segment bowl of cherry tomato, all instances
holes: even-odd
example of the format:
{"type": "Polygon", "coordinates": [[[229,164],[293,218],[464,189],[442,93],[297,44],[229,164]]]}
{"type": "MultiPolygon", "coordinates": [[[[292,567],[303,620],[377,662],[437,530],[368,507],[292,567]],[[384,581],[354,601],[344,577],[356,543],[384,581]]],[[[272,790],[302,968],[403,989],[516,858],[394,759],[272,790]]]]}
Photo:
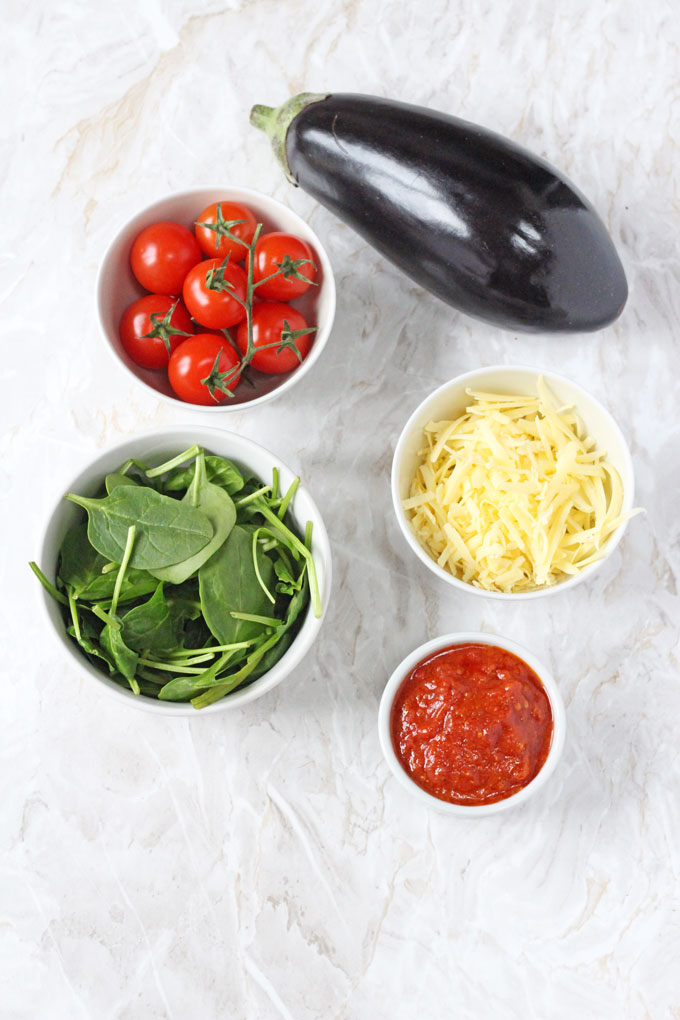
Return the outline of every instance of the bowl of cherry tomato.
{"type": "Polygon", "coordinates": [[[110,351],[129,373],[163,399],[177,405],[208,411],[237,410],[264,402],[288,390],[308,372],[319,357],[330,335],[335,312],[335,282],[328,257],[316,234],[298,215],[277,201],[252,189],[207,187],[178,192],[144,208],[120,229],[105,252],[95,287],[100,328],[110,351]]]}

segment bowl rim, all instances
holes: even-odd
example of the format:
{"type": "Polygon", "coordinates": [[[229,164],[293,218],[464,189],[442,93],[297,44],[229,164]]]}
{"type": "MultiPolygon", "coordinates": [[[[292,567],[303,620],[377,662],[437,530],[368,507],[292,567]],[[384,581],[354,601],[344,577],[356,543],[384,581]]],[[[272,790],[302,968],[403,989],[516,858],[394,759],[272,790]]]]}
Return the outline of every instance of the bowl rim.
{"type": "MultiPolygon", "coordinates": [[[[122,704],[158,715],[199,717],[241,707],[258,698],[277,686],[297,668],[314,643],[327,616],[332,584],[332,551],[324,520],[306,485],[301,481],[295,497],[302,492],[309,505],[309,517],[314,520],[313,539],[324,567],[324,587],[321,593],[322,610],[320,618],[309,615],[311,624],[306,633],[301,629],[280,660],[266,673],[249,685],[200,710],[185,702],[165,702],[139,695],[120,687],[90,663],[66,634],[59,634],[49,610],[52,598],[40,583],[36,595],[45,624],[50,633],[52,642],[60,648],[63,661],[75,666],[80,676],[97,681],[96,689],[122,704]]],[[[235,460],[246,462],[250,453],[266,454],[284,475],[298,476],[284,461],[261,444],[232,431],[207,425],[180,425],[158,428],[129,437],[121,442],[108,445],[82,465],[68,481],[68,488],[61,487],[59,492],[72,491],[85,475],[91,475],[93,466],[131,444],[175,442],[180,435],[189,435],[202,446],[209,448],[211,439],[236,441],[240,449],[233,456],[235,460]]],[[[46,563],[54,546],[50,533],[53,520],[62,502],[57,499],[44,519],[38,544],[40,558],[39,563],[46,563]]]]}
{"type": "Polygon", "coordinates": [[[599,400],[583,387],[569,378],[553,371],[523,364],[495,364],[474,369],[456,376],[443,383],[425,397],[411,413],[401,431],[394,450],[391,472],[391,489],[393,509],[401,532],[407,543],[422,563],[438,577],[459,590],[479,597],[507,601],[522,601],[560,594],[585,581],[607,561],[622,539],[628,524],[628,519],[621,522],[616,530],[608,539],[604,556],[586,567],[577,574],[563,581],[527,592],[497,592],[478,588],[456,577],[438,565],[421,545],[413,531],[402,507],[399,491],[399,467],[404,448],[416,421],[428,404],[448,390],[491,372],[509,373],[516,371],[543,377],[548,384],[553,380],[566,385],[597,407],[608,422],[616,436],[629,480],[624,487],[622,513],[633,508],[635,485],[634,469],[629,447],[620,427],[610,412],[599,400]]]}
{"type": "Polygon", "coordinates": [[[495,814],[523,804],[545,785],[557,766],[565,744],[567,723],[564,702],[550,670],[533,652],[514,640],[486,632],[462,631],[441,635],[425,642],[406,655],[393,671],[386,684],[379,704],[378,717],[379,739],[383,755],[392,773],[402,786],[424,805],[451,816],[471,818],[495,814]],[[534,671],[543,685],[549,700],[553,717],[553,733],[548,755],[540,771],[525,787],[503,800],[484,805],[463,805],[441,800],[420,787],[406,772],[397,756],[392,743],[390,722],[392,706],[400,686],[417,663],[428,656],[447,647],[476,643],[499,647],[519,657],[534,671]]]}
{"type": "Polygon", "coordinates": [[[337,303],[337,295],[334,274],[328,253],[315,231],[299,214],[279,200],[252,188],[235,186],[205,185],[199,187],[174,190],[146,205],[120,223],[107,244],[99,263],[96,276],[94,292],[94,310],[100,336],[106,349],[117,365],[147,391],[171,406],[197,413],[233,413],[254,407],[258,407],[288,390],[307,374],[323,352],[333,329],[337,303]],[[280,209],[299,223],[303,230],[309,232],[323,269],[323,284],[329,305],[328,320],[324,328],[317,331],[310,352],[300,365],[280,385],[261,395],[238,404],[196,405],[157,390],[142,378],[119,357],[105,327],[102,309],[105,286],[105,270],[107,262],[124,232],[130,228],[136,220],[152,214],[154,209],[170,201],[186,199],[208,192],[231,192],[231,200],[246,202],[251,199],[272,205],[273,215],[280,209]]]}

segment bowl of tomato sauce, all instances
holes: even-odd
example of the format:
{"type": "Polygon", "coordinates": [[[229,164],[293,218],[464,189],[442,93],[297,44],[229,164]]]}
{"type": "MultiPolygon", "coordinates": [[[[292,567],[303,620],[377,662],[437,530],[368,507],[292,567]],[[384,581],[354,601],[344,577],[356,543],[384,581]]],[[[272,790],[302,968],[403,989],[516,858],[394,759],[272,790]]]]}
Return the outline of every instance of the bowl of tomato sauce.
{"type": "Polygon", "coordinates": [[[181,409],[221,412],[257,406],[287,392],[311,371],[329,338],[335,314],[336,294],[331,262],[318,236],[300,216],[273,198],[249,188],[216,186],[195,188],[171,194],[143,208],[121,226],[104,253],[96,284],[96,304],[101,333],[116,362],[151,394],[181,409]],[[250,305],[252,317],[251,343],[249,347],[245,301],[250,305]]]}
{"type": "Polygon", "coordinates": [[[422,803],[448,814],[470,817],[496,813],[522,804],[542,788],[554,771],[563,749],[566,731],[564,703],[550,671],[532,652],[507,638],[481,633],[451,633],[434,639],[416,648],[395,668],[383,692],[379,712],[379,738],[386,761],[398,781],[422,803]]]}

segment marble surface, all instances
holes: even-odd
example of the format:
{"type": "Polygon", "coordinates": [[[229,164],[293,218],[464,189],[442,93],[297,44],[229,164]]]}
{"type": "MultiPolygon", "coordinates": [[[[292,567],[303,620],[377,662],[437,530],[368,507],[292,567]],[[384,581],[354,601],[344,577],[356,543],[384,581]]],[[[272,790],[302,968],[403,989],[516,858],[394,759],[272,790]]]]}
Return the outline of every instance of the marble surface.
{"type": "Polygon", "coordinates": [[[254,1020],[392,1020],[404,1017],[546,1020],[680,1017],[678,575],[680,568],[678,409],[680,42],[677,8],[668,2],[511,0],[502,4],[433,0],[424,8],[378,0],[262,0],[20,3],[8,0],[3,40],[1,333],[3,557],[0,876],[0,1014],[4,1020],[183,1020],[190,1017],[254,1020]],[[303,474],[324,515],[333,545],[335,586],[323,635],[294,678],[245,709],[205,718],[161,719],[114,704],[73,673],[47,633],[26,561],[35,556],[43,522],[67,480],[101,448],[153,427],[203,420],[160,403],[112,365],[96,330],[92,290],[101,253],[118,225],[140,206],[174,189],[221,182],[255,187],[279,198],[307,219],[327,245],[340,289],[336,325],[322,360],[293,392],[259,409],[224,418],[224,425],[270,446],[303,474]],[[461,316],[413,285],[312,199],[285,183],[263,136],[247,125],[252,102],[277,103],[300,90],[363,91],[445,109],[509,135],[563,168],[599,208],[623,257],[632,293],[621,320],[596,335],[557,338],[513,335],[461,316]],[[410,554],[393,521],[388,483],[393,444],[408,413],[435,385],[462,371],[499,361],[528,363],[562,372],[593,391],[619,420],[631,444],[644,516],[635,519],[612,559],[589,585],[546,601],[510,605],[457,594],[437,582],[410,554]],[[416,643],[452,629],[482,629],[516,638],[550,663],[567,703],[568,735],[563,761],[542,794],[517,812],[469,823],[431,814],[402,791],[381,757],[376,728],[378,698],[391,669],[416,643]]]}

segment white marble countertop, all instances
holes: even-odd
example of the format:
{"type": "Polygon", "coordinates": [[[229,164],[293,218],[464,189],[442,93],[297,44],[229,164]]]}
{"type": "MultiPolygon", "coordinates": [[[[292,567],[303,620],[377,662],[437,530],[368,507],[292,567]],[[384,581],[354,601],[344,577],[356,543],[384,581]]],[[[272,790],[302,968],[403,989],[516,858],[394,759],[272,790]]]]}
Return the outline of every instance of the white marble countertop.
{"type": "Polygon", "coordinates": [[[522,0],[497,5],[434,0],[424,8],[384,1],[124,0],[117,4],[39,2],[13,8],[4,30],[1,253],[3,594],[2,821],[0,828],[0,978],[3,1020],[212,1020],[391,1020],[409,1017],[542,1020],[669,1018],[680,1016],[678,575],[680,571],[678,327],[680,300],[678,157],[680,137],[679,23],[670,3],[522,0]],[[27,561],[35,556],[43,521],[68,478],[105,446],[154,427],[206,419],[160,403],[111,364],[94,323],[93,290],[98,261],[111,234],[133,210],[173,189],[224,182],[272,193],[306,218],[328,246],[340,298],[333,335],[320,363],[290,394],[261,408],[224,417],[224,425],[268,445],[301,473],[320,505],[332,540],[336,584],[323,634],[295,676],[267,696],[237,712],[185,719],[158,718],[117,705],[75,675],[46,632],[27,561]],[[263,136],[247,124],[252,102],[275,104],[301,90],[367,92],[440,108],[506,133],[564,169],[600,209],[625,262],[631,294],[622,319],[596,336],[515,336],[464,317],[411,284],[333,216],[283,179],[263,136]],[[464,370],[501,361],[529,363],[564,373],[596,394],[618,419],[631,444],[643,517],[635,518],[617,552],[591,583],[552,599],[509,605],[451,592],[415,561],[393,522],[388,479],[393,445],[408,413],[435,385],[464,370]],[[513,637],[550,662],[566,701],[569,732],[563,760],[543,793],[520,810],[474,823],[427,812],[395,782],[381,756],[376,728],[378,698],[393,666],[420,641],[452,629],[480,629],[513,637]]]}

